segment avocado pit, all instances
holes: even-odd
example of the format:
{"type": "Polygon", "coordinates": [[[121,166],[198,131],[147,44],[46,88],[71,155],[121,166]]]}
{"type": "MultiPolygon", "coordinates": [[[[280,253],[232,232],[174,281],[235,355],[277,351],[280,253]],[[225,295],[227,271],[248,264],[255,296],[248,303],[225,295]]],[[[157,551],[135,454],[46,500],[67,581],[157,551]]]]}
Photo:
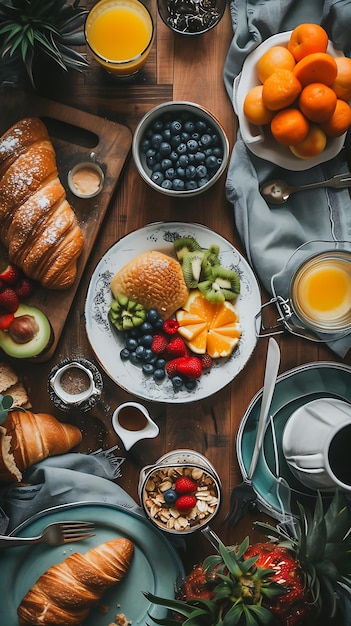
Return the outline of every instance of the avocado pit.
{"type": "Polygon", "coordinates": [[[26,314],[16,317],[14,319],[8,330],[10,336],[15,343],[22,344],[28,343],[30,341],[36,336],[39,331],[39,326],[34,316],[26,314]]]}

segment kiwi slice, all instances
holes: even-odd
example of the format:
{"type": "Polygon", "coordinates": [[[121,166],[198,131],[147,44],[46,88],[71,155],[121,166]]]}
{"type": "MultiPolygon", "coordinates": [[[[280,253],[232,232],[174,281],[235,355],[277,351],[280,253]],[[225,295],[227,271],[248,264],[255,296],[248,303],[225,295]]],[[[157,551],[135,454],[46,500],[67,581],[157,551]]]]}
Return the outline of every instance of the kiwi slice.
{"type": "Polygon", "coordinates": [[[117,330],[122,331],[126,331],[139,326],[146,320],[146,311],[142,305],[132,300],[128,299],[128,296],[120,295],[111,302],[108,317],[110,321],[117,330]]]}
{"type": "Polygon", "coordinates": [[[202,263],[201,271],[200,280],[201,281],[209,279],[212,275],[212,268],[215,266],[220,265],[219,254],[220,250],[219,245],[211,244],[208,249],[204,251],[204,255],[202,263]]]}
{"type": "Polygon", "coordinates": [[[188,288],[192,289],[196,288],[200,279],[203,261],[205,252],[200,249],[192,252],[188,252],[184,257],[182,265],[182,269],[185,282],[188,288]]]}
{"type": "Polygon", "coordinates": [[[185,238],[180,238],[174,241],[174,247],[178,261],[182,263],[187,254],[193,252],[201,250],[201,246],[199,244],[194,238],[190,237],[183,237],[185,238]]]}
{"type": "Polygon", "coordinates": [[[226,300],[230,301],[236,299],[240,292],[240,277],[235,271],[224,268],[219,265],[212,267],[212,276],[206,280],[198,283],[198,287],[201,293],[209,300],[215,302],[220,302],[226,300]]]}

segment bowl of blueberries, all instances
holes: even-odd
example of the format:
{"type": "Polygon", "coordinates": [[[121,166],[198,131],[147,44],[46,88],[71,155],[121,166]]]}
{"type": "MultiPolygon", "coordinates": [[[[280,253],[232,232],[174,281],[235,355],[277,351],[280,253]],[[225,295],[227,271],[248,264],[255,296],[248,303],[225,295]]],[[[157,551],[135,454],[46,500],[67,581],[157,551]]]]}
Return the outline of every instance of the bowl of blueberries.
{"type": "Polygon", "coordinates": [[[195,36],[205,34],[214,28],[221,20],[224,14],[227,3],[227,0],[157,0],[157,5],[159,14],[164,23],[175,33],[188,36],[195,36]]]}
{"type": "Polygon", "coordinates": [[[227,165],[229,156],[229,142],[223,127],[208,110],[195,103],[184,101],[171,101],[157,106],[148,112],[140,121],[133,136],[132,149],[133,158],[140,175],[153,189],[172,197],[189,197],[202,193],[214,185],[223,173],[227,165]]]}

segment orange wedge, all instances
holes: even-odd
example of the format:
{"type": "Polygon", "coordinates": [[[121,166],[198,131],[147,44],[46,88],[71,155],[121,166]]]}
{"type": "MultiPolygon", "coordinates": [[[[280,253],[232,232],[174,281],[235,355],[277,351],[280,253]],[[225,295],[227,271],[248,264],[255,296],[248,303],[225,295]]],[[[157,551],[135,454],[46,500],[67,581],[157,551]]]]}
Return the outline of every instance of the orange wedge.
{"type": "Polygon", "coordinates": [[[190,292],[188,299],[182,309],[178,310],[176,314],[176,318],[179,324],[178,332],[185,340],[190,350],[197,354],[203,354],[207,352],[212,358],[226,357],[230,355],[238,343],[241,335],[241,328],[238,314],[232,302],[226,301],[218,303],[209,302],[197,289],[190,292]]]}

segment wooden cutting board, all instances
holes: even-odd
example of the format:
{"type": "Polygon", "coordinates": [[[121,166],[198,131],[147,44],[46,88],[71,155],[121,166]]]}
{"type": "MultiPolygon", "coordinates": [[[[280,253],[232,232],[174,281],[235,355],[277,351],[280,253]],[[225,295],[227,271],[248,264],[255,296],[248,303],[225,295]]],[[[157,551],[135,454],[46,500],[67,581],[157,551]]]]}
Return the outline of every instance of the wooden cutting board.
{"type": "Polygon", "coordinates": [[[60,179],[67,192],[67,198],[75,212],[84,236],[84,247],[78,262],[77,277],[73,286],[64,291],[54,291],[39,287],[31,297],[29,304],[42,310],[50,320],[54,333],[54,341],[50,350],[35,360],[48,361],[55,350],[74,298],[82,275],[109,205],[111,197],[116,187],[123,167],[130,150],[132,141],[131,131],[123,125],[20,90],[16,88],[2,86],[0,90],[0,132],[1,136],[12,124],[25,117],[30,116],[40,117],[46,125],[56,152],[57,165],[60,179]],[[67,177],[69,170],[79,161],[89,160],[92,151],[96,156],[96,160],[103,168],[105,175],[104,188],[99,195],[91,199],[80,199],[74,196],[68,188],[67,177]]]}

